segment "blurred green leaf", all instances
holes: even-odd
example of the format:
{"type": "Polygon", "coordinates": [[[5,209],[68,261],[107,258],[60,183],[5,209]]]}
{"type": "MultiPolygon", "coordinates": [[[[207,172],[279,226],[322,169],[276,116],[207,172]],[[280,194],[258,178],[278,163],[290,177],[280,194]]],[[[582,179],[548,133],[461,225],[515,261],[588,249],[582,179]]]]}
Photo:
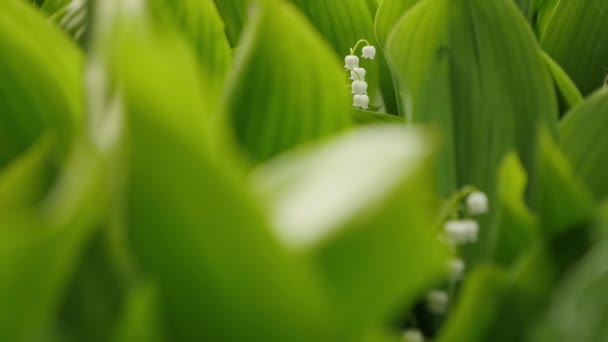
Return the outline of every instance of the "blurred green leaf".
{"type": "Polygon", "coordinates": [[[539,20],[536,27],[542,48],[566,71],[577,85],[583,95],[588,95],[601,86],[606,78],[608,67],[608,23],[608,3],[604,1],[590,0],[566,1],[546,0],[539,6],[539,20]]]}
{"type": "Polygon", "coordinates": [[[52,170],[49,155],[52,144],[51,140],[42,138],[39,142],[35,143],[30,149],[8,164],[8,166],[0,171],[0,217],[30,207],[41,200],[44,195],[47,191],[51,181],[52,170]]]}
{"type": "Polygon", "coordinates": [[[81,142],[80,146],[66,162],[66,167],[43,201],[33,207],[19,218],[0,217],[0,225],[2,236],[0,240],[0,317],[0,336],[6,341],[31,341],[43,338],[43,334],[54,320],[59,303],[65,291],[69,279],[86,243],[92,234],[105,207],[104,192],[104,179],[97,156],[81,142]]]}
{"type": "Polygon", "coordinates": [[[387,324],[404,306],[411,305],[419,293],[445,273],[447,253],[436,239],[433,227],[438,201],[433,195],[432,179],[429,173],[433,145],[421,131],[396,125],[375,125],[358,129],[334,141],[287,154],[264,165],[254,173],[253,180],[261,192],[261,199],[268,201],[276,232],[285,243],[309,256],[325,274],[334,297],[345,309],[343,316],[351,335],[345,340],[354,340],[376,324],[387,324]]]}
{"type": "Polygon", "coordinates": [[[225,114],[246,156],[253,162],[261,162],[300,144],[341,131],[350,125],[351,105],[346,73],[341,74],[341,68],[335,56],[321,38],[292,5],[273,0],[262,2],[251,18],[242,41],[243,45],[236,62],[237,66],[226,97],[225,114]]]}
{"type": "Polygon", "coordinates": [[[43,132],[49,130],[56,140],[58,150],[63,154],[67,153],[72,137],[82,122],[83,98],[80,84],[82,76],[82,58],[79,49],[30,4],[20,0],[8,0],[0,2],[0,78],[0,101],[2,108],[0,115],[0,168],[32,145],[43,132]]]}
{"type": "Polygon", "coordinates": [[[214,2],[223,20],[227,37],[232,47],[236,47],[238,45],[242,31],[246,23],[249,0],[215,0],[214,2]]]}
{"type": "MultiPolygon", "coordinates": [[[[230,67],[232,54],[230,46],[224,31],[224,25],[215,5],[212,1],[188,0],[154,0],[149,2],[151,9],[162,24],[174,27],[186,41],[191,48],[196,52],[201,70],[202,83],[205,87],[204,91],[208,93],[207,99],[220,101],[224,83],[230,67]]],[[[213,107],[209,112],[213,112],[213,107]]]]}
{"type": "Polygon", "coordinates": [[[160,298],[157,287],[148,282],[136,286],[132,289],[126,301],[122,312],[118,320],[117,328],[114,332],[113,342],[160,342],[169,341],[165,329],[165,322],[161,312],[160,298]]]}
{"type": "Polygon", "coordinates": [[[575,108],[567,114],[560,127],[560,144],[566,156],[578,175],[585,183],[596,199],[605,199],[608,195],[608,184],[605,180],[606,171],[608,167],[608,140],[605,135],[605,131],[608,127],[608,90],[602,90],[588,98],[585,103],[575,108]]]}
{"type": "Polygon", "coordinates": [[[353,111],[353,120],[357,123],[361,124],[376,123],[391,123],[404,124],[405,122],[401,117],[394,115],[387,114],[375,112],[354,108],[353,111]]]}
{"type": "Polygon", "coordinates": [[[559,235],[591,219],[593,211],[593,199],[588,191],[576,175],[568,161],[552,138],[547,132],[543,131],[540,136],[540,146],[537,165],[538,175],[533,193],[532,204],[539,217],[543,234],[548,237],[559,235]]]}
{"type": "Polygon", "coordinates": [[[490,250],[494,261],[508,267],[541,238],[536,217],[529,210],[525,201],[525,193],[528,179],[519,159],[515,153],[509,153],[504,158],[499,168],[498,187],[498,201],[496,205],[497,215],[497,227],[493,232],[494,236],[490,237],[490,250]]]}
{"type": "Polygon", "coordinates": [[[582,95],[574,83],[560,66],[547,54],[543,52],[543,57],[548,67],[553,79],[559,103],[560,113],[562,115],[566,114],[568,111],[584,102],[583,96],[582,95]]]}
{"type": "Polygon", "coordinates": [[[228,168],[224,149],[211,149],[207,136],[204,99],[200,99],[201,89],[193,72],[196,68],[195,57],[177,40],[147,31],[138,17],[129,19],[129,25],[117,25],[114,34],[108,37],[111,75],[122,92],[128,140],[127,218],[130,242],[134,252],[145,271],[158,280],[173,339],[181,341],[228,341],[243,340],[266,341],[294,341],[333,340],[328,335],[328,327],[332,325],[325,300],[312,272],[286,253],[272,235],[264,218],[245,187],[245,180],[238,167],[228,168]]]}
{"type": "Polygon", "coordinates": [[[566,277],[559,285],[552,298],[553,299],[543,324],[539,327],[537,336],[531,341],[540,342],[556,341],[571,342],[581,342],[604,341],[608,339],[608,308],[605,304],[608,299],[605,289],[608,285],[608,265],[606,261],[608,257],[608,242],[604,241],[597,244],[584,258],[566,277]]]}
{"type": "Polygon", "coordinates": [[[437,340],[441,342],[465,341],[470,342],[483,341],[487,341],[486,336],[489,327],[500,313],[500,305],[503,301],[508,287],[508,278],[503,270],[490,266],[479,266],[473,272],[466,280],[459,299],[450,315],[445,327],[439,336],[437,340]]]}

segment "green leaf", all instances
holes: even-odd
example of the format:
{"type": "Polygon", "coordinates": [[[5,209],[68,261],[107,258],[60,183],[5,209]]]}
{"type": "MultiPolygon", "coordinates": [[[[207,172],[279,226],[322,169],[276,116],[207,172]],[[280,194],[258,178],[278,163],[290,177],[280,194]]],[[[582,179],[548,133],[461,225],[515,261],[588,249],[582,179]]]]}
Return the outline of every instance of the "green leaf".
{"type": "Polygon", "coordinates": [[[66,162],[66,167],[43,201],[28,209],[27,213],[11,219],[4,216],[0,218],[0,280],[0,336],[6,341],[30,341],[42,339],[49,325],[53,323],[62,295],[67,289],[68,281],[83,250],[105,208],[105,180],[98,156],[81,141],[80,146],[66,162]]]}
{"type": "Polygon", "coordinates": [[[540,136],[540,143],[537,169],[538,173],[532,196],[533,207],[538,214],[543,234],[547,237],[557,236],[566,232],[591,219],[593,211],[593,200],[591,195],[577,176],[566,158],[552,138],[547,132],[543,131],[540,136]]]}
{"type": "Polygon", "coordinates": [[[3,215],[9,215],[13,212],[28,208],[41,200],[44,195],[48,190],[52,177],[50,158],[51,140],[43,138],[27,151],[14,160],[4,169],[0,173],[0,217],[3,215]]]}
{"type": "Polygon", "coordinates": [[[412,7],[420,1],[418,0],[382,0],[378,8],[375,18],[375,35],[381,47],[385,48],[389,35],[401,17],[412,7]]]}
{"type": "Polygon", "coordinates": [[[608,185],[604,180],[608,164],[608,141],[605,137],[605,131],[608,127],[608,90],[602,90],[588,98],[585,103],[575,108],[567,114],[560,127],[560,144],[565,154],[576,173],[585,183],[596,199],[601,200],[608,196],[608,185]]]}
{"type": "Polygon", "coordinates": [[[525,201],[525,193],[528,179],[519,159],[515,153],[508,153],[499,167],[498,187],[497,220],[496,227],[491,238],[490,249],[494,261],[505,266],[509,266],[534,244],[540,240],[540,234],[536,217],[529,210],[525,201]]]}
{"type": "Polygon", "coordinates": [[[237,66],[226,97],[225,115],[236,136],[238,142],[247,157],[254,162],[261,162],[300,144],[341,131],[350,125],[351,104],[346,73],[342,74],[338,60],[321,38],[293,6],[276,0],[269,0],[261,3],[251,18],[236,62],[237,66]]]}
{"type": "Polygon", "coordinates": [[[437,341],[441,342],[464,341],[470,342],[483,341],[487,341],[487,332],[490,326],[498,316],[500,312],[500,308],[508,288],[508,278],[503,270],[490,266],[482,266],[477,268],[466,280],[456,306],[450,314],[447,322],[437,341]]]}
{"type": "Polygon", "coordinates": [[[82,57],[78,48],[71,42],[36,9],[24,1],[9,0],[0,2],[0,81],[0,101],[2,108],[0,115],[0,168],[4,166],[7,162],[26,150],[48,129],[55,137],[58,150],[65,155],[68,150],[73,134],[77,132],[82,122],[83,99],[81,87],[82,69],[82,57]]]}
{"type": "Polygon", "coordinates": [[[377,123],[399,123],[404,124],[405,122],[401,117],[394,115],[380,113],[354,108],[353,111],[353,118],[355,122],[360,124],[377,123]]]}
{"type": "Polygon", "coordinates": [[[214,0],[215,4],[224,22],[226,34],[232,47],[236,47],[239,43],[240,37],[246,22],[247,12],[249,0],[214,0]]]}
{"type": "Polygon", "coordinates": [[[147,282],[134,287],[130,292],[118,321],[113,340],[115,342],[160,342],[169,341],[165,328],[165,322],[161,310],[159,291],[157,287],[147,282]]]}
{"type": "MultiPolygon", "coordinates": [[[[232,52],[224,30],[223,22],[213,2],[196,0],[154,0],[149,2],[151,9],[159,20],[160,25],[165,25],[173,27],[196,53],[201,71],[201,77],[204,81],[205,89],[208,99],[219,99],[224,86],[224,82],[230,68],[232,52]]],[[[213,108],[208,112],[214,112],[213,108]]]]}
{"type": "Polygon", "coordinates": [[[563,68],[577,85],[583,95],[588,95],[601,86],[606,78],[608,67],[608,23],[608,2],[593,0],[563,1],[549,0],[544,2],[540,7],[539,21],[537,25],[537,30],[542,48],[563,68]]]}
{"type": "Polygon", "coordinates": [[[351,336],[345,340],[354,340],[376,324],[384,324],[405,306],[412,304],[418,294],[444,274],[447,254],[436,238],[433,228],[438,201],[433,195],[432,179],[429,174],[433,146],[421,131],[396,125],[374,125],[358,129],[335,140],[281,156],[258,169],[252,177],[261,194],[260,198],[267,202],[276,232],[286,244],[310,257],[325,275],[333,296],[345,310],[343,315],[351,336]]]}
{"type": "Polygon", "coordinates": [[[608,255],[608,242],[602,241],[595,246],[558,286],[554,294],[544,322],[539,328],[535,338],[530,340],[537,342],[559,341],[570,342],[582,342],[603,341],[608,339],[608,308],[606,304],[606,294],[605,290],[608,285],[608,270],[606,262],[608,255]]]}
{"type": "MultiPolygon", "coordinates": [[[[511,0],[488,1],[484,0],[428,0],[416,5],[403,16],[391,34],[387,46],[388,59],[400,87],[401,109],[408,122],[430,124],[443,140],[437,172],[440,193],[444,196],[466,185],[473,185],[487,193],[491,204],[496,202],[496,180],[498,168],[505,154],[510,151],[517,151],[528,173],[533,169],[537,127],[545,124],[555,130],[558,114],[555,93],[548,70],[544,65],[540,50],[529,27],[511,0]]],[[[487,252],[491,229],[481,229],[480,243],[466,248],[468,263],[473,263],[487,252]]],[[[495,213],[481,218],[480,226],[490,227],[495,213]]]]}
{"type": "Polygon", "coordinates": [[[211,149],[206,127],[205,110],[196,76],[187,77],[196,67],[196,61],[180,41],[163,36],[156,36],[146,30],[141,19],[131,18],[128,25],[118,25],[114,35],[107,37],[110,74],[122,91],[128,141],[126,153],[129,172],[126,188],[128,235],[134,253],[145,271],[158,282],[175,341],[233,341],[237,340],[286,341],[332,340],[326,328],[333,324],[326,314],[327,307],[312,271],[286,253],[271,233],[265,219],[245,187],[244,176],[238,167],[227,163],[226,150],[215,146],[211,149]]]}
{"type": "Polygon", "coordinates": [[[551,74],[554,82],[559,102],[560,114],[564,116],[568,111],[584,102],[583,96],[582,95],[574,83],[562,68],[547,54],[543,52],[543,56],[551,74]]]}

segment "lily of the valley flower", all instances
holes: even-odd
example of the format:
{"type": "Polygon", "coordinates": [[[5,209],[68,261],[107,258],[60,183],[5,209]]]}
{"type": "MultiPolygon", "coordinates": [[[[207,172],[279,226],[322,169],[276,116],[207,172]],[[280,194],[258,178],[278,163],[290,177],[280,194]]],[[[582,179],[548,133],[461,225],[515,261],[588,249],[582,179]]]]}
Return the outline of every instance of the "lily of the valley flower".
{"type": "Polygon", "coordinates": [[[463,278],[465,269],[465,263],[463,260],[458,258],[454,258],[454,259],[448,261],[448,266],[449,276],[451,281],[454,282],[461,280],[463,278]]]}
{"type": "Polygon", "coordinates": [[[444,227],[445,233],[449,239],[451,241],[456,244],[463,244],[469,242],[476,242],[478,238],[479,224],[474,220],[467,219],[465,220],[452,220],[447,222],[444,227]]]}
{"type": "Polygon", "coordinates": [[[471,215],[475,216],[484,214],[488,212],[489,208],[487,195],[484,193],[479,191],[475,191],[469,195],[466,199],[467,212],[471,215]]]}
{"type": "Polygon", "coordinates": [[[367,95],[355,94],[353,97],[353,106],[363,109],[368,109],[369,102],[369,98],[367,95]]]}
{"type": "Polygon", "coordinates": [[[356,80],[365,81],[366,71],[366,69],[359,67],[352,69],[351,71],[351,75],[350,79],[354,81],[356,80]]]}
{"type": "Polygon", "coordinates": [[[403,332],[402,336],[405,342],[424,342],[424,336],[420,330],[416,329],[407,329],[403,332]]]}
{"type": "Polygon", "coordinates": [[[357,56],[353,55],[347,55],[345,58],[345,68],[349,70],[352,70],[359,67],[359,59],[357,56]]]}
{"type": "Polygon", "coordinates": [[[367,93],[368,86],[367,82],[363,81],[355,80],[357,81],[352,82],[352,93],[355,94],[363,95],[367,93]]]}
{"type": "Polygon", "coordinates": [[[370,45],[368,45],[362,48],[362,57],[365,58],[373,60],[376,54],[376,50],[374,46],[370,45]]]}
{"type": "Polygon", "coordinates": [[[448,294],[444,291],[437,290],[433,290],[428,293],[426,299],[427,309],[432,313],[438,315],[444,315],[447,311],[448,304],[449,302],[449,298],[448,294]]]}

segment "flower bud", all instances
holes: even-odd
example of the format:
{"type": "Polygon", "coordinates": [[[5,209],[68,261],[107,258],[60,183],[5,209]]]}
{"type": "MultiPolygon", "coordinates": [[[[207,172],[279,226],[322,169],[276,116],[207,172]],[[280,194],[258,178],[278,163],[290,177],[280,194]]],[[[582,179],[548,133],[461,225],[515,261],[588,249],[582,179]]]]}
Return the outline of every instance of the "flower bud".
{"type": "Polygon", "coordinates": [[[461,280],[463,277],[465,269],[465,263],[462,259],[456,258],[455,259],[449,260],[447,265],[450,279],[453,283],[454,282],[461,280]]]}
{"type": "Polygon", "coordinates": [[[487,196],[484,192],[477,191],[470,194],[466,199],[467,212],[472,216],[481,215],[487,213],[489,209],[487,196]]]}
{"type": "Polygon", "coordinates": [[[371,59],[373,60],[376,54],[376,50],[374,46],[370,45],[363,47],[362,52],[362,57],[364,58],[371,59]]]}
{"type": "Polygon", "coordinates": [[[449,298],[448,294],[444,291],[437,290],[433,290],[428,293],[426,299],[427,309],[432,313],[438,315],[444,315],[447,311],[448,304],[449,302],[449,298]]]}
{"type": "Polygon", "coordinates": [[[353,55],[347,55],[345,58],[345,68],[351,70],[352,70],[355,68],[359,67],[359,59],[357,56],[353,55]]]}

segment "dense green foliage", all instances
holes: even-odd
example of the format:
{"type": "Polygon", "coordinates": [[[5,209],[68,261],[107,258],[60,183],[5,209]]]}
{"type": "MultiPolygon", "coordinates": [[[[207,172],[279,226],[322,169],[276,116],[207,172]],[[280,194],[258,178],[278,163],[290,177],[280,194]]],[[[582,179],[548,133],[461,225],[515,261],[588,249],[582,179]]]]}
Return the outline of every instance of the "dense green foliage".
{"type": "Polygon", "coordinates": [[[608,39],[608,0],[2,0],[0,10],[0,341],[30,342],[107,341],[337,341],[554,342],[607,342],[608,286],[608,134],[608,39]]]}

